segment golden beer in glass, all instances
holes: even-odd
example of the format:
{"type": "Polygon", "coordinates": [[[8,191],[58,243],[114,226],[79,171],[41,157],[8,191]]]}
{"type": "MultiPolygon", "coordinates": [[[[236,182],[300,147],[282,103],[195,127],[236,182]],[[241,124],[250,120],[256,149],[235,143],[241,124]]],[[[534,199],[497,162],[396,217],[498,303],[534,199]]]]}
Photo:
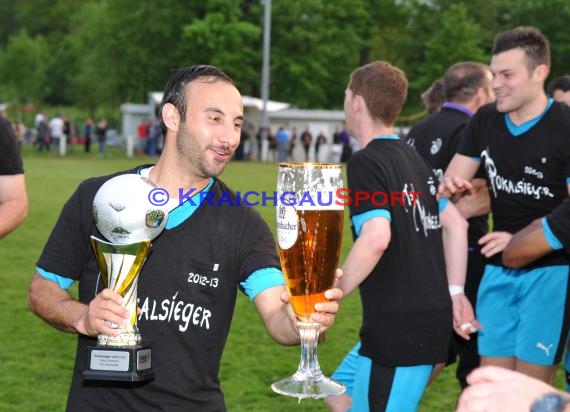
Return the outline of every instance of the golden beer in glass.
{"type": "Polygon", "coordinates": [[[278,246],[281,263],[293,309],[295,313],[301,342],[301,359],[297,372],[290,377],[272,385],[272,389],[278,393],[299,398],[321,398],[343,393],[347,388],[322,374],[317,357],[317,345],[320,325],[311,319],[315,304],[327,301],[323,293],[334,286],[336,270],[339,258],[343,231],[344,213],[342,204],[338,198],[338,190],[343,187],[341,164],[307,163],[281,163],[279,167],[277,189],[278,200],[277,211],[277,230],[278,246]]]}
{"type": "Polygon", "coordinates": [[[328,300],[324,296],[324,291],[331,288],[334,283],[336,270],[339,257],[343,227],[343,210],[297,210],[297,217],[299,222],[298,229],[298,240],[294,246],[288,249],[279,248],[281,263],[294,312],[299,319],[304,322],[310,322],[310,316],[314,311],[314,304],[328,300]]]}

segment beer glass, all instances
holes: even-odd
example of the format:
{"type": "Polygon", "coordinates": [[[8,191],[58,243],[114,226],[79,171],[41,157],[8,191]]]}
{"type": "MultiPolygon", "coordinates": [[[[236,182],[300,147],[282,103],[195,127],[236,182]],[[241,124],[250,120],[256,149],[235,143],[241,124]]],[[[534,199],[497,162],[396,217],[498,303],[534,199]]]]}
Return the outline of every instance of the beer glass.
{"type": "Polygon", "coordinates": [[[333,286],[340,253],[343,228],[343,207],[337,196],[339,190],[343,185],[341,165],[320,163],[280,163],[279,168],[277,186],[278,197],[277,208],[277,233],[279,254],[293,310],[296,316],[301,343],[301,359],[297,370],[292,376],[273,384],[271,389],[280,394],[300,398],[319,398],[341,394],[347,389],[343,386],[322,374],[317,357],[317,346],[320,324],[312,321],[311,314],[315,312],[314,304],[327,301],[323,293],[333,286]]]}

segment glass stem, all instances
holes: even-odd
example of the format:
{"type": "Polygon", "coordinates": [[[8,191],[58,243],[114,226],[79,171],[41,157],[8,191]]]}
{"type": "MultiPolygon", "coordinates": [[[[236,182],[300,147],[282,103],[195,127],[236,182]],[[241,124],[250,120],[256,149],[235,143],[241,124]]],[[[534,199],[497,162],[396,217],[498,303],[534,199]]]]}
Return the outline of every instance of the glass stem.
{"type": "Polygon", "coordinates": [[[297,327],[299,331],[301,350],[301,359],[296,373],[293,378],[296,380],[318,380],[323,376],[319,364],[317,354],[317,347],[319,335],[320,324],[311,322],[297,322],[297,327]]]}

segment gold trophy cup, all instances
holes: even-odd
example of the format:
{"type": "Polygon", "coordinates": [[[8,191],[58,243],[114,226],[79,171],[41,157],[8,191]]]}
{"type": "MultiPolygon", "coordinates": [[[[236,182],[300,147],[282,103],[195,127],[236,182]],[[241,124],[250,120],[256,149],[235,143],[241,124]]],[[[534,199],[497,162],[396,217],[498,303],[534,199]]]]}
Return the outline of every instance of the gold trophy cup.
{"type": "Polygon", "coordinates": [[[166,223],[167,211],[149,202],[150,194],[154,187],[149,181],[136,174],[123,174],[109,180],[98,190],[93,203],[94,221],[99,230],[111,243],[91,235],[91,243],[100,272],[100,278],[105,288],[109,288],[123,297],[123,305],[131,315],[127,325],[117,325],[109,322],[108,327],[125,329],[117,336],[98,334],[97,346],[89,346],[86,369],[82,372],[85,380],[139,381],[153,379],[151,346],[143,342],[137,326],[137,288],[138,278],[151,248],[151,240],[160,234],[166,223]]]}

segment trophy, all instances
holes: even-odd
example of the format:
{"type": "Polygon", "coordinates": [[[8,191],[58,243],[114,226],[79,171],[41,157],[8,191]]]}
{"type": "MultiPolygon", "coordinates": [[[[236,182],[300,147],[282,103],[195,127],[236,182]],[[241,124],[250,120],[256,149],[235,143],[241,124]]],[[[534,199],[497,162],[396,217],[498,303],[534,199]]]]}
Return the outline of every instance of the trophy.
{"type": "Polygon", "coordinates": [[[139,381],[153,379],[151,349],[150,345],[144,343],[137,327],[137,290],[138,276],[143,266],[150,249],[152,239],[159,235],[164,228],[168,214],[166,209],[154,205],[149,202],[149,197],[155,187],[148,179],[136,174],[123,174],[109,180],[100,187],[93,201],[93,215],[95,224],[107,241],[91,236],[91,243],[100,272],[100,278],[104,286],[114,291],[123,297],[123,305],[131,315],[127,325],[119,325],[109,322],[108,326],[115,329],[121,328],[123,332],[116,336],[98,335],[97,346],[88,346],[87,366],[83,373],[83,378],[90,380],[139,381]]]}
{"type": "Polygon", "coordinates": [[[320,302],[327,302],[323,292],[333,287],[340,253],[343,230],[343,207],[338,198],[338,191],[343,185],[341,165],[320,163],[281,163],[279,167],[277,189],[279,200],[277,207],[277,233],[279,254],[292,307],[295,313],[301,342],[301,359],[297,370],[292,376],[273,384],[271,389],[280,394],[300,398],[320,398],[341,394],[346,390],[345,386],[323,375],[318,362],[317,351],[320,324],[311,320],[311,314],[315,312],[314,305],[320,302]]]}

